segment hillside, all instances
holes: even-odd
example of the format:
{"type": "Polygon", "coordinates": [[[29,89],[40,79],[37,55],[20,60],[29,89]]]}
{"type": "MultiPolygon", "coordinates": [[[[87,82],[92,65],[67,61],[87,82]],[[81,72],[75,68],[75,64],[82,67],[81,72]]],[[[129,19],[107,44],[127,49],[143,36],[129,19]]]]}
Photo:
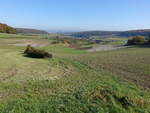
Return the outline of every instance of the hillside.
{"type": "Polygon", "coordinates": [[[0,23],[0,33],[16,33],[16,29],[7,25],[8,24],[4,24],[0,23]]]}
{"type": "Polygon", "coordinates": [[[26,34],[50,34],[46,31],[40,30],[35,29],[23,28],[16,28],[17,32],[17,33],[26,34]]]}
{"type": "MultiPolygon", "coordinates": [[[[150,63],[150,52],[150,48],[143,48],[137,47],[127,48],[110,51],[92,52],[92,53],[85,50],[79,49],[75,49],[68,46],[68,44],[60,43],[51,43],[58,39],[44,39],[40,34],[36,39],[34,35],[29,36],[18,34],[0,34],[0,59],[2,59],[0,63],[0,113],[149,113],[150,109],[150,63]],[[22,54],[25,49],[25,45],[30,43],[37,48],[42,48],[41,49],[53,54],[55,56],[51,59],[48,58],[44,59],[36,59],[27,57],[22,54]]],[[[77,40],[74,42],[87,46],[86,40],[77,40]]],[[[125,40],[122,37],[121,40],[125,40]]]]}
{"type": "Polygon", "coordinates": [[[6,24],[0,23],[0,33],[8,33],[12,34],[16,33],[27,34],[50,34],[46,31],[34,29],[24,28],[14,28],[10,26],[9,26],[6,24]]]}
{"type": "Polygon", "coordinates": [[[143,36],[149,36],[150,34],[150,29],[146,29],[142,30],[137,30],[123,31],[91,31],[77,32],[71,34],[71,36],[79,37],[83,37],[87,38],[93,36],[108,37],[127,37],[140,35],[143,36]]]}

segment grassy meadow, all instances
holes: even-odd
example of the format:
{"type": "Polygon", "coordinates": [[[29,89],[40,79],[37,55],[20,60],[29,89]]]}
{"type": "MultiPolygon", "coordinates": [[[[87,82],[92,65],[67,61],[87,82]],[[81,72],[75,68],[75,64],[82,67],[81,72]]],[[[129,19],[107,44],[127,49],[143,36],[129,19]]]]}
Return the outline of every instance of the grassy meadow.
{"type": "MultiPolygon", "coordinates": [[[[64,43],[52,44],[55,39],[52,38],[57,36],[56,35],[46,36],[36,36],[16,35],[0,34],[0,104],[0,113],[150,113],[150,78],[150,52],[149,54],[150,48],[133,47],[110,51],[94,52],[91,53],[84,49],[78,49],[70,47],[68,44],[64,43]],[[53,54],[53,59],[35,59],[26,57],[22,54],[26,47],[24,46],[17,46],[16,44],[29,43],[37,43],[45,46],[36,47],[44,50],[48,52],[53,54]]],[[[122,43],[126,40],[124,39],[113,39],[118,40],[122,43]]],[[[77,43],[83,44],[84,42],[81,41],[77,43]]],[[[86,45],[81,46],[96,46],[94,45],[86,45]]]]}

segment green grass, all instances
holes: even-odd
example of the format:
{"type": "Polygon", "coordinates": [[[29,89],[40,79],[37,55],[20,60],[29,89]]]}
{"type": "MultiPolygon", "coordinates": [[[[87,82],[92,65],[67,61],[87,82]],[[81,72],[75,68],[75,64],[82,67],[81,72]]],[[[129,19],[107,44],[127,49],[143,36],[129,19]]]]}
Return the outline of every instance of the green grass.
{"type": "Polygon", "coordinates": [[[56,44],[58,45],[51,45],[47,47],[43,48],[44,50],[49,51],[53,53],[60,54],[68,54],[66,53],[71,54],[81,54],[88,53],[86,51],[82,50],[77,50],[73,48],[70,48],[65,45],[61,44],[56,44]]]}
{"type": "Polygon", "coordinates": [[[32,38],[36,36],[26,35],[16,34],[12,34],[0,33],[0,38],[5,39],[16,38],[20,38],[18,39],[23,38],[32,38]]]}
{"type": "MultiPolygon", "coordinates": [[[[134,80],[136,76],[140,82],[145,76],[150,74],[149,65],[150,64],[148,60],[150,55],[147,51],[149,51],[149,48],[129,48],[120,50],[105,52],[89,53],[83,50],[77,50],[66,46],[61,44],[51,45],[42,48],[54,55],[54,59],[34,59],[25,57],[21,54],[26,47],[18,47],[5,44],[0,46],[0,59],[2,59],[0,62],[0,113],[108,113],[106,112],[115,113],[150,113],[150,94],[149,90],[144,90],[142,87],[148,86],[138,83],[125,81],[124,79],[131,80],[124,75],[129,76],[134,75],[132,79],[134,80]]],[[[148,83],[145,80],[144,83],[148,83]]]]}
{"type": "Polygon", "coordinates": [[[102,70],[100,69],[106,70],[113,73],[118,76],[124,78],[137,84],[138,85],[142,86],[145,88],[150,88],[149,78],[150,76],[150,61],[149,63],[150,53],[148,52],[150,49],[150,48],[140,48],[137,47],[133,48],[129,48],[118,50],[112,51],[100,52],[89,54],[73,56],[75,57],[73,58],[92,67],[98,70],[102,70]]]}
{"type": "Polygon", "coordinates": [[[57,37],[55,36],[63,37],[63,36],[55,34],[42,35],[40,34],[10,34],[4,33],[0,33],[0,39],[37,39],[35,40],[43,38],[41,39],[47,39],[51,40],[52,39],[57,37]]]}
{"type": "Polygon", "coordinates": [[[103,42],[100,44],[107,45],[125,45],[127,41],[127,38],[107,38],[105,39],[101,39],[105,42],[103,42]]]}

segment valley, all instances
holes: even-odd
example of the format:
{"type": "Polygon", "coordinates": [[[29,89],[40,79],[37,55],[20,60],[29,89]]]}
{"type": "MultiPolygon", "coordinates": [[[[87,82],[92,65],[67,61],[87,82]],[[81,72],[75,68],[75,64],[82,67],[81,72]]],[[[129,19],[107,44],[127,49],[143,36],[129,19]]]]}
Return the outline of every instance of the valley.
{"type": "Polygon", "coordinates": [[[149,82],[150,74],[150,64],[149,60],[150,56],[150,47],[141,47],[137,46],[125,47],[123,46],[126,40],[113,38],[109,39],[118,41],[105,41],[98,43],[91,43],[91,41],[71,38],[54,34],[42,35],[36,35],[30,36],[26,35],[6,34],[0,34],[0,60],[1,58],[0,67],[0,112],[5,113],[9,112],[14,113],[38,113],[42,112],[55,113],[76,113],[80,111],[82,113],[99,113],[97,112],[106,113],[108,112],[113,113],[139,113],[141,112],[146,113],[150,112],[150,86],[149,82]],[[22,54],[28,44],[36,48],[44,50],[52,54],[53,58],[38,59],[26,57],[22,54]],[[105,48],[110,48],[121,45],[124,48],[106,50],[105,48]],[[89,51],[90,49],[102,47],[104,48],[100,48],[101,51],[89,51]]]}

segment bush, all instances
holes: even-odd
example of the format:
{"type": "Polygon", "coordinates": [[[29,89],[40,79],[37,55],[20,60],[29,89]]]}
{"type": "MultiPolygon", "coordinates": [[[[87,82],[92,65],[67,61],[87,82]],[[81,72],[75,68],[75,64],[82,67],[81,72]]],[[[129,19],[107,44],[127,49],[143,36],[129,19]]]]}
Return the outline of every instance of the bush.
{"type": "Polygon", "coordinates": [[[148,38],[148,45],[150,45],[150,35],[148,38]]]}
{"type": "Polygon", "coordinates": [[[142,36],[137,36],[133,37],[133,38],[128,40],[127,45],[140,45],[145,43],[145,38],[142,36]]]}
{"type": "Polygon", "coordinates": [[[49,53],[44,51],[45,50],[39,50],[34,48],[29,45],[28,45],[25,51],[24,52],[25,55],[32,58],[52,58],[52,54],[49,53]]]}
{"type": "Polygon", "coordinates": [[[136,45],[134,41],[131,39],[129,39],[126,45],[136,45]]]}
{"type": "Polygon", "coordinates": [[[51,42],[51,44],[58,44],[60,42],[56,41],[52,41],[54,42],[51,42]]]}
{"type": "Polygon", "coordinates": [[[149,38],[148,43],[150,46],[150,40],[149,38]]]}

